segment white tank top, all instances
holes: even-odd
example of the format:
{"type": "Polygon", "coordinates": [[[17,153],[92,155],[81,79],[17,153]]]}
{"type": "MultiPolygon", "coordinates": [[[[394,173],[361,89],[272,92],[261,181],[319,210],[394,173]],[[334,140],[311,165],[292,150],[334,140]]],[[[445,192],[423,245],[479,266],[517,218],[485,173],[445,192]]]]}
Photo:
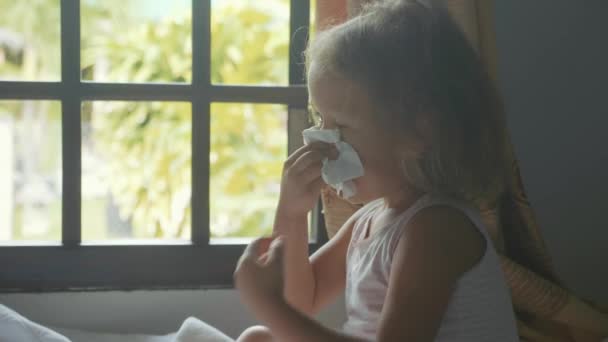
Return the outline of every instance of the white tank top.
{"type": "Polygon", "coordinates": [[[443,197],[428,194],[423,196],[388,225],[371,234],[369,238],[365,239],[366,227],[374,212],[382,206],[383,199],[372,201],[359,210],[360,216],[353,228],[352,235],[347,254],[346,306],[347,320],[343,328],[346,333],[372,341],[376,340],[378,325],[388,287],[393,254],[407,222],[420,210],[435,205],[448,205],[462,211],[474,224],[486,240],[486,248],[483,256],[475,266],[461,276],[456,285],[436,337],[435,341],[444,342],[518,341],[515,319],[510,294],[500,264],[498,256],[482,222],[477,210],[464,203],[443,197]]]}

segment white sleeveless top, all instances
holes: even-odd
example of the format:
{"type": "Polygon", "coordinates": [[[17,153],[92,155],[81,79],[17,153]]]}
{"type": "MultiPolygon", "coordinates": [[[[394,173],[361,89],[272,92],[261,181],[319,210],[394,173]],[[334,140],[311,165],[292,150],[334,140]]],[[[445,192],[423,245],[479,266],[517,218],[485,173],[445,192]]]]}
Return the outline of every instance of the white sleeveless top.
{"type": "Polygon", "coordinates": [[[347,321],[342,329],[348,334],[374,341],[376,336],[383,305],[388,288],[392,260],[395,249],[409,220],[422,209],[435,205],[448,205],[462,211],[474,224],[486,240],[486,248],[483,256],[475,266],[461,276],[456,285],[436,337],[435,341],[442,342],[518,341],[515,319],[510,294],[500,264],[498,256],[482,222],[478,211],[464,203],[443,197],[428,194],[423,196],[388,225],[371,234],[369,238],[365,239],[366,227],[374,212],[382,206],[383,199],[372,201],[359,210],[360,217],[354,225],[347,255],[346,305],[347,321]]]}

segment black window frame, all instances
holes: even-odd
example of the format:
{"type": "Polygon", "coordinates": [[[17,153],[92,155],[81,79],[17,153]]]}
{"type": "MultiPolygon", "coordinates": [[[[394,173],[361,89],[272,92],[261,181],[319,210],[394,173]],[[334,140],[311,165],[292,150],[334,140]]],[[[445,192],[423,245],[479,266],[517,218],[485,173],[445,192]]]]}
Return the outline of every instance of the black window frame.
{"type": "MultiPolygon", "coordinates": [[[[61,80],[57,82],[0,81],[0,100],[59,100],[62,106],[62,242],[54,245],[0,244],[0,292],[34,292],[86,290],[194,288],[230,288],[235,265],[244,248],[243,244],[210,244],[209,227],[209,199],[210,105],[218,102],[284,104],[288,109],[288,150],[292,151],[301,144],[300,129],[307,124],[308,93],[304,81],[303,52],[307,43],[308,30],[300,29],[309,26],[310,0],[290,0],[289,84],[285,86],[258,86],[216,85],[211,83],[210,38],[211,0],[192,0],[192,83],[100,83],[81,80],[80,59],[80,0],[60,0],[61,48],[61,80]],[[81,102],[92,100],[143,101],[183,101],[192,103],[192,209],[192,238],[186,242],[97,245],[81,244],[81,102]]],[[[313,238],[310,244],[311,253],[328,240],[319,203],[313,214],[313,238]]]]}

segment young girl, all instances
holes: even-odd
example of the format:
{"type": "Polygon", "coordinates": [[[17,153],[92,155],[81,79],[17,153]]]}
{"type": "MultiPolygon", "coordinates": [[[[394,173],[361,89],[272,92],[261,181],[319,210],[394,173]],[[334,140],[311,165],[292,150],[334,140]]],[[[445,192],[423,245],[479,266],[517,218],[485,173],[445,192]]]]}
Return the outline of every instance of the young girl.
{"type": "Polygon", "coordinates": [[[266,327],[249,328],[240,336],[241,341],[518,341],[516,326],[509,293],[495,250],[475,208],[476,199],[494,200],[503,189],[507,167],[500,100],[475,52],[443,6],[420,0],[387,0],[368,6],[358,17],[319,34],[307,52],[307,73],[311,103],[318,113],[322,130],[339,130],[342,141],[354,147],[363,165],[364,175],[354,180],[356,193],[348,201],[367,204],[346,222],[335,237],[309,258],[307,214],[317,202],[323,182],[321,175],[323,160],[337,158],[337,152],[333,145],[316,142],[308,144],[293,153],[285,163],[272,244],[270,238],[257,240],[248,246],[235,271],[235,281],[244,302],[266,327]],[[341,332],[326,328],[310,318],[344,292],[346,297],[347,320],[341,332]]]}

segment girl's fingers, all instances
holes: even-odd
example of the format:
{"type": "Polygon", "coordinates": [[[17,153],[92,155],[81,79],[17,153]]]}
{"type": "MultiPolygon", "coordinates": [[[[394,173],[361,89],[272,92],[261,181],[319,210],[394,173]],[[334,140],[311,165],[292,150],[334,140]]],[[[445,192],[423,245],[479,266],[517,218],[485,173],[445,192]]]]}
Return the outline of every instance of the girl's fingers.
{"type": "Polygon", "coordinates": [[[324,183],[321,176],[322,174],[322,159],[323,157],[316,153],[312,152],[309,152],[301,157],[292,168],[288,170],[289,177],[297,183],[315,193],[320,191],[320,188],[324,183]]]}
{"type": "Polygon", "coordinates": [[[300,157],[304,153],[314,150],[327,150],[331,148],[330,144],[317,141],[301,147],[291,154],[285,162],[283,167],[287,168],[291,167],[300,157]]]}
{"type": "Polygon", "coordinates": [[[285,171],[286,175],[301,184],[307,184],[321,176],[322,166],[323,159],[327,157],[326,153],[315,151],[310,151],[302,155],[290,168],[285,171]]]}
{"type": "Polygon", "coordinates": [[[325,184],[325,183],[322,178],[318,178],[320,179],[315,180],[310,186],[311,191],[316,194],[320,194],[321,190],[321,189],[325,184]]]}
{"type": "Polygon", "coordinates": [[[312,165],[309,169],[305,170],[299,175],[298,176],[299,181],[303,184],[307,185],[308,186],[311,182],[319,180],[322,180],[322,170],[320,165],[318,166],[312,165]]]}
{"type": "Polygon", "coordinates": [[[265,244],[269,244],[269,242],[263,241],[268,239],[270,239],[266,237],[261,237],[263,238],[258,238],[254,240],[249,244],[246,247],[239,261],[239,265],[245,262],[257,261],[261,251],[265,244]]]}
{"type": "Polygon", "coordinates": [[[263,253],[260,257],[259,256],[258,262],[262,264],[266,264],[266,263],[268,259],[268,252],[263,253]]]}
{"type": "Polygon", "coordinates": [[[284,164],[286,168],[291,166],[301,155],[311,150],[312,148],[311,144],[307,145],[305,145],[299,148],[288,157],[284,164]]]}
{"type": "Polygon", "coordinates": [[[322,171],[322,164],[320,160],[315,163],[314,161],[305,163],[308,164],[306,168],[303,165],[297,168],[295,166],[292,168],[286,171],[285,175],[292,181],[296,184],[303,187],[307,187],[309,183],[320,178],[322,171]]]}
{"type": "Polygon", "coordinates": [[[313,165],[320,167],[323,160],[328,157],[328,153],[324,151],[312,150],[314,151],[309,151],[301,155],[291,167],[289,168],[288,172],[296,174],[302,172],[308,168],[313,165]]]}
{"type": "Polygon", "coordinates": [[[282,236],[280,236],[273,240],[272,242],[269,249],[267,259],[267,264],[271,264],[282,265],[283,259],[284,240],[282,236]]]}
{"type": "Polygon", "coordinates": [[[276,237],[264,237],[256,239],[247,245],[239,261],[237,269],[244,263],[251,263],[250,266],[254,262],[260,264],[266,264],[269,262],[273,262],[278,256],[275,254],[280,251],[282,254],[283,241],[283,237],[280,236],[276,237]]]}
{"type": "Polygon", "coordinates": [[[274,238],[272,237],[262,237],[259,242],[256,256],[258,258],[262,256],[263,254],[267,252],[274,238]]]}
{"type": "Polygon", "coordinates": [[[284,242],[284,237],[280,235],[274,235],[274,236],[266,238],[263,242],[263,247],[262,245],[263,250],[261,254],[258,259],[258,261],[262,264],[266,264],[269,260],[271,254],[271,250],[276,247],[276,244],[280,242],[284,242]]]}

